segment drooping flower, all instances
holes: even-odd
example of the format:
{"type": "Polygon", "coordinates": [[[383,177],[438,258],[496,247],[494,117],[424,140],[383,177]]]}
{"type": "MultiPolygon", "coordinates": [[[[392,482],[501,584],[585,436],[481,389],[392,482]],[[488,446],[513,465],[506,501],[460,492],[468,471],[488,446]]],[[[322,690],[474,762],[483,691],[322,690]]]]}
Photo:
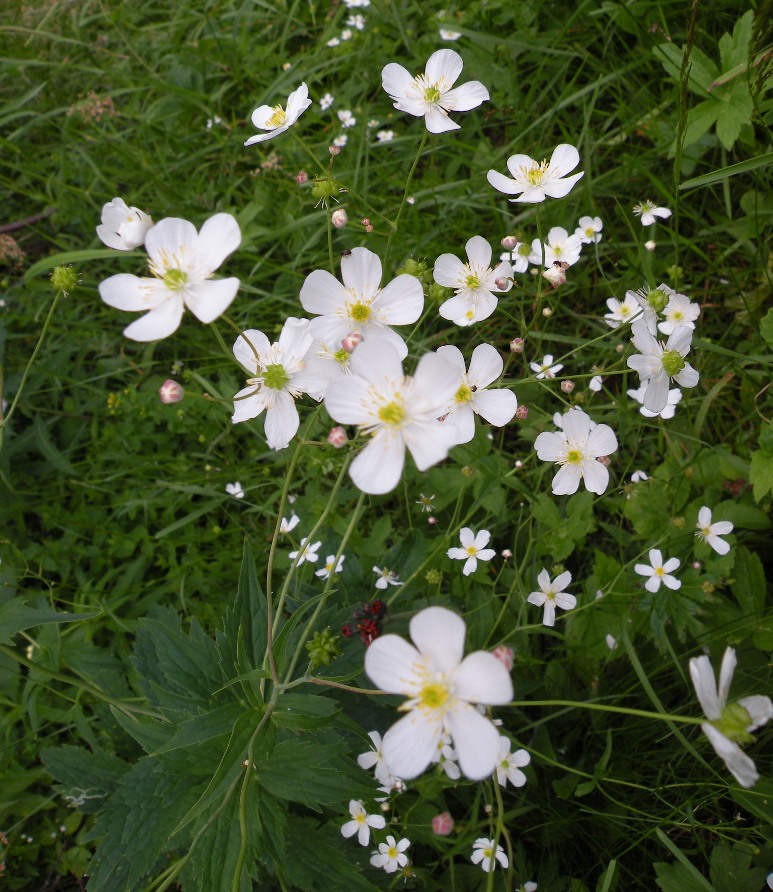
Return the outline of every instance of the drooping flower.
{"type": "Polygon", "coordinates": [[[529,764],[531,759],[530,755],[525,749],[519,749],[511,753],[511,740],[502,734],[499,741],[500,745],[499,759],[495,771],[496,778],[501,787],[505,787],[508,781],[515,787],[522,787],[526,782],[526,776],[520,769],[529,764]]]}
{"type": "Polygon", "coordinates": [[[243,145],[247,146],[273,138],[289,129],[312,103],[308,96],[308,87],[304,81],[298,88],[289,95],[286,110],[281,105],[273,106],[264,105],[257,108],[253,111],[251,118],[253,125],[260,130],[268,131],[249,138],[243,145]]]}
{"type": "Polygon", "coordinates": [[[719,521],[712,523],[712,510],[707,506],[702,506],[699,511],[696,527],[696,536],[707,544],[720,555],[726,555],[730,549],[730,545],[719,537],[731,533],[735,525],[728,521],[719,521]]]}
{"type": "Polygon", "coordinates": [[[438,284],[455,290],[455,295],[444,302],[439,308],[440,316],[464,327],[487,318],[494,312],[498,302],[497,293],[506,293],[512,286],[512,269],[508,261],[501,261],[495,268],[491,267],[492,249],[488,241],[481,236],[475,236],[467,241],[465,248],[469,263],[464,263],[452,254],[442,254],[436,259],[433,272],[434,278],[438,284]]]}
{"type": "Polygon", "coordinates": [[[211,280],[213,273],[240,244],[241,234],[236,219],[229,214],[219,213],[208,219],[198,233],[191,222],[176,218],[165,218],[148,230],[145,241],[152,278],[123,274],[111,276],[99,285],[99,293],[105,303],[114,308],[127,311],[148,311],[124,330],[125,337],[142,342],[158,340],[170,335],[178,328],[186,306],[201,322],[211,323],[225,311],[234,299],[239,286],[239,278],[211,280]]]}
{"type": "Polygon", "coordinates": [[[335,555],[328,555],[324,566],[317,570],[314,575],[326,580],[332,575],[341,573],[343,565],[346,556],[342,554],[336,564],[335,555]]]}
{"type": "Polygon", "coordinates": [[[381,289],[382,264],[377,255],[366,248],[358,247],[342,257],[341,264],[342,283],[326,270],[315,270],[306,278],[300,292],[301,305],[308,312],[318,316],[311,320],[311,332],[314,338],[330,345],[340,345],[344,338],[353,332],[359,333],[364,340],[378,338],[392,346],[401,360],[408,354],[404,340],[389,326],[411,324],[419,319],[424,305],[423,289],[420,280],[409,274],[400,275],[381,289]]]}
{"type": "Polygon", "coordinates": [[[648,226],[654,224],[657,218],[666,219],[670,217],[673,213],[668,208],[656,206],[650,199],[633,206],[633,214],[641,217],[641,222],[643,226],[648,226]]]}
{"type": "Polygon", "coordinates": [[[385,842],[379,844],[378,852],[373,854],[370,859],[371,865],[378,868],[382,868],[386,873],[393,873],[397,871],[398,867],[403,868],[408,862],[408,857],[404,853],[411,843],[406,837],[396,842],[394,836],[388,835],[385,842]]]}
{"type": "Polygon", "coordinates": [[[583,244],[599,243],[602,238],[603,223],[600,217],[583,216],[579,220],[579,224],[574,234],[579,237],[583,244]]]}
{"type": "Polygon", "coordinates": [[[424,116],[427,129],[430,133],[439,133],[459,129],[459,125],[449,118],[449,112],[467,111],[477,107],[489,98],[488,90],[479,81],[471,81],[456,88],[452,87],[461,74],[463,64],[461,56],[453,50],[441,49],[432,54],[427,62],[424,74],[414,77],[402,66],[396,63],[389,63],[382,71],[382,86],[393,101],[395,108],[417,117],[424,116]]]}
{"type": "Polygon", "coordinates": [[[532,242],[532,247],[528,259],[531,263],[544,265],[547,269],[557,263],[565,263],[570,266],[577,262],[581,255],[582,240],[575,234],[570,236],[563,227],[554,227],[549,230],[546,242],[542,244],[538,238],[532,242]]]}
{"type": "Polygon", "coordinates": [[[468,372],[465,368],[464,356],[457,347],[449,345],[438,348],[437,354],[457,368],[458,387],[450,404],[444,424],[454,424],[458,430],[458,443],[463,444],[473,439],[475,431],[474,416],[478,414],[492,425],[500,427],[511,421],[518,407],[517,398],[510,389],[487,390],[488,386],[501,376],[503,369],[503,361],[498,351],[490,344],[480,344],[473,350],[468,372]]]}
{"type": "Polygon", "coordinates": [[[584,172],[567,176],[580,162],[579,152],[573,145],[561,144],[553,151],[550,161],[538,162],[526,155],[518,154],[508,157],[507,166],[512,178],[490,169],[487,176],[488,183],[500,192],[517,197],[510,198],[510,202],[536,203],[544,201],[546,197],[559,198],[566,196],[578,180],[583,176],[584,172]]]}
{"type": "Polygon", "coordinates": [[[368,815],[361,800],[350,800],[349,805],[349,811],[352,819],[341,826],[341,833],[345,838],[349,838],[357,834],[358,842],[363,846],[367,846],[370,839],[370,828],[383,829],[386,822],[383,815],[368,815]]]}
{"type": "Polygon", "coordinates": [[[245,493],[240,482],[236,481],[235,483],[226,483],[225,488],[226,493],[238,499],[244,499],[245,493]]]}
{"type": "Polygon", "coordinates": [[[530,369],[537,374],[536,379],[552,379],[563,368],[563,364],[554,364],[552,354],[546,354],[541,362],[534,362],[530,364],[530,369]]]}
{"type": "Polygon", "coordinates": [[[623,324],[631,321],[641,314],[642,309],[632,292],[628,292],[622,303],[614,298],[607,299],[606,303],[610,311],[609,313],[605,314],[604,318],[610,327],[616,328],[623,324]]]}
{"type": "Polygon", "coordinates": [[[365,654],[365,670],[370,679],[383,690],[409,697],[400,709],[407,714],[389,729],[383,740],[383,754],[392,771],[402,778],[411,779],[424,771],[431,762],[443,733],[449,733],[462,771],[469,779],[479,780],[493,773],[499,753],[499,732],[489,720],[477,712],[473,704],[502,705],[512,700],[512,682],[506,668],[490,653],[478,651],[462,659],[466,626],[462,618],[445,607],[429,607],[416,614],[409,625],[413,645],[396,635],[386,634],[372,643],[365,654]]]}
{"type": "Polygon", "coordinates": [[[616,436],[611,428],[604,424],[594,424],[588,415],[580,409],[572,408],[562,416],[562,430],[555,432],[543,432],[535,439],[535,447],[541,460],[554,462],[561,465],[552,482],[553,494],[568,495],[577,492],[581,478],[589,491],[600,495],[606,490],[609,480],[609,473],[605,465],[595,459],[607,456],[618,449],[616,436]]]}
{"type": "Polygon", "coordinates": [[[464,560],[463,575],[470,575],[477,567],[478,560],[487,561],[494,557],[496,553],[495,549],[486,548],[490,540],[490,532],[486,530],[481,530],[477,534],[467,527],[460,529],[460,539],[462,547],[453,547],[447,550],[447,556],[452,559],[464,560]]]}
{"type": "Polygon", "coordinates": [[[690,388],[698,385],[699,373],[684,359],[691,347],[692,329],[684,327],[677,328],[669,337],[665,345],[658,342],[647,326],[646,321],[642,319],[632,323],[633,343],[639,353],[628,357],[627,365],[639,373],[642,385],[646,387],[644,395],[643,405],[652,412],[659,413],[665,408],[668,400],[669,381],[673,380],[682,387],[690,388]]]}
{"type": "Polygon", "coordinates": [[[307,537],[302,538],[298,549],[289,553],[289,559],[292,561],[298,560],[296,566],[301,566],[305,561],[316,563],[319,557],[317,552],[321,545],[321,540],[311,544],[307,537]]]}
{"type": "Polygon", "coordinates": [[[96,227],[97,235],[104,244],[113,249],[130,251],[144,244],[147,233],[153,225],[153,220],[149,215],[137,208],[127,206],[122,198],[118,197],[105,204],[102,209],[101,224],[96,227]]]}
{"type": "Polygon", "coordinates": [[[494,870],[498,861],[504,870],[509,866],[509,861],[504,851],[500,845],[495,846],[494,840],[485,838],[478,838],[473,845],[473,852],[471,856],[471,860],[473,864],[479,864],[484,871],[488,873],[494,870]]]}
{"type": "Polygon", "coordinates": [[[702,723],[701,727],[718,755],[724,760],[727,767],[739,783],[746,788],[752,787],[759,777],[754,761],[742,751],[739,745],[753,742],[751,732],[765,724],[773,717],[773,703],[769,696],[757,695],[743,698],[728,705],[729,690],[737,662],[735,650],[729,647],[725,651],[721,665],[718,689],[709,657],[704,655],[690,660],[690,673],[697,696],[708,722],[702,723]]]}
{"type": "Polygon", "coordinates": [[[250,374],[246,387],[235,395],[232,422],[238,423],[257,417],[266,410],[265,435],[270,447],[278,450],[286,447],[298,430],[299,420],[295,399],[306,392],[320,399],[328,380],[320,376],[314,368],[307,368],[306,356],[313,342],[309,320],[290,317],[285,323],[277,343],[271,344],[265,334],[256,330],[245,331],[235,342],[233,349],[236,359],[250,374]]]}
{"type": "Polygon", "coordinates": [[[561,590],[570,584],[572,578],[570,573],[566,571],[560,574],[552,582],[546,569],[543,568],[538,575],[537,580],[539,591],[531,592],[526,601],[536,606],[543,606],[543,624],[550,627],[554,626],[556,606],[566,610],[574,609],[577,601],[576,597],[561,590]]]}
{"type": "Polygon", "coordinates": [[[644,396],[646,391],[646,385],[635,389],[630,389],[626,391],[628,396],[636,400],[640,405],[639,412],[645,417],[659,417],[664,420],[668,420],[674,417],[677,404],[682,400],[682,391],[678,388],[673,388],[668,391],[667,402],[665,407],[659,412],[652,412],[643,405],[644,396]]]}
{"type": "Polygon", "coordinates": [[[325,398],[325,405],[332,418],[342,424],[358,424],[363,433],[372,435],[370,441],[352,462],[348,472],[359,489],[370,494],[382,494],[391,491],[398,483],[403,470],[406,448],[410,451],[419,470],[423,471],[445,458],[449,450],[457,441],[457,430],[438,421],[447,408],[457,387],[457,372],[449,362],[433,353],[425,354],[420,360],[413,377],[404,376],[399,356],[390,345],[382,340],[376,342],[365,340],[351,356],[352,375],[341,377],[331,383],[325,398]]]}
{"type": "Polygon", "coordinates": [[[680,566],[681,561],[675,557],[670,558],[664,563],[661,550],[652,548],[649,552],[650,564],[636,564],[634,568],[637,574],[648,577],[644,587],[652,593],[658,591],[662,583],[672,590],[678,590],[681,586],[682,582],[669,574],[680,566]]]}

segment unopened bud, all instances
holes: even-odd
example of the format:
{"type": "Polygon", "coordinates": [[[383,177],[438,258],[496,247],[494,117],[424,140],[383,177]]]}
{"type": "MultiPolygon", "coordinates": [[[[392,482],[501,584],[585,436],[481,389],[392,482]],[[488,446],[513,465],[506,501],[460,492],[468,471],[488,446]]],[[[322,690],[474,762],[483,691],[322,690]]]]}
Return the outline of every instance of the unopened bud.
{"type": "Polygon", "coordinates": [[[501,553],[502,558],[506,560],[512,557],[512,551],[509,549],[504,549],[501,553]]]}
{"type": "Polygon", "coordinates": [[[437,523],[437,518],[431,515],[427,518],[427,523],[430,525],[436,525],[437,523]]]}
{"type": "Polygon", "coordinates": [[[454,821],[449,812],[445,812],[435,815],[432,819],[432,830],[435,835],[442,836],[447,836],[453,831],[454,825],[454,821]]]}
{"type": "Polygon", "coordinates": [[[501,246],[507,250],[512,251],[517,246],[518,242],[517,236],[509,235],[501,239],[501,246]]]}
{"type": "Polygon", "coordinates": [[[564,380],[566,381],[562,381],[560,386],[562,391],[567,394],[571,393],[575,389],[575,385],[573,381],[569,380],[564,380]]]}
{"type": "Polygon", "coordinates": [[[327,442],[335,448],[342,448],[348,441],[348,437],[343,427],[339,426],[334,426],[330,431],[327,437],[327,442]]]}
{"type": "Polygon", "coordinates": [[[645,249],[651,252],[654,252],[656,248],[656,242],[652,240],[650,240],[645,243],[645,249]]]}
{"type": "Polygon", "coordinates": [[[159,389],[159,395],[160,399],[163,404],[170,404],[178,402],[184,398],[185,394],[184,388],[177,382],[171,379],[167,379],[159,389]]]}
{"type": "Polygon", "coordinates": [[[369,218],[362,218],[362,223],[367,233],[373,232],[373,226],[369,218]]]}
{"type": "Polygon", "coordinates": [[[542,313],[543,317],[550,318],[548,317],[552,316],[553,310],[549,307],[545,307],[542,309],[542,313]]]}
{"type": "Polygon", "coordinates": [[[334,145],[330,145],[329,148],[329,152],[331,156],[335,156],[339,155],[341,150],[339,146],[334,145]]]}
{"type": "Polygon", "coordinates": [[[331,215],[331,222],[338,230],[346,226],[348,222],[348,215],[345,209],[339,208],[334,211],[331,215]]]}
{"type": "Polygon", "coordinates": [[[516,411],[515,416],[520,420],[525,420],[528,416],[528,408],[524,405],[520,405],[516,411]]]}
{"type": "Polygon", "coordinates": [[[504,277],[498,277],[495,281],[495,285],[498,290],[502,291],[507,290],[510,283],[509,282],[508,278],[504,277]]]}
{"type": "Polygon", "coordinates": [[[492,805],[488,803],[484,805],[484,811],[487,815],[491,815],[493,811],[493,809],[492,805]]]}
{"type": "Polygon", "coordinates": [[[699,561],[695,561],[692,565],[693,569],[698,570],[701,568],[701,564],[699,561]]]}
{"type": "Polygon", "coordinates": [[[524,343],[525,343],[523,338],[518,337],[513,339],[510,343],[510,351],[514,353],[522,353],[524,348],[524,343]]]}
{"type": "Polygon", "coordinates": [[[514,464],[515,469],[518,470],[522,469],[524,463],[520,460],[516,460],[514,464]]]}
{"type": "Polygon", "coordinates": [[[508,672],[512,670],[514,653],[513,649],[504,645],[500,645],[490,652],[498,661],[504,665],[508,672]]]}
{"type": "Polygon", "coordinates": [[[307,171],[301,170],[295,175],[295,180],[297,184],[301,185],[307,182],[309,178],[307,171]]]}
{"type": "Polygon", "coordinates": [[[599,463],[606,467],[609,467],[611,463],[611,459],[607,456],[598,456],[596,459],[599,463]]]}
{"type": "Polygon", "coordinates": [[[621,353],[622,353],[624,349],[624,345],[621,343],[616,346],[616,352],[621,353]]]}
{"type": "Polygon", "coordinates": [[[351,354],[357,346],[357,345],[363,341],[363,336],[358,331],[352,331],[343,338],[341,343],[343,349],[346,353],[351,354]]]}

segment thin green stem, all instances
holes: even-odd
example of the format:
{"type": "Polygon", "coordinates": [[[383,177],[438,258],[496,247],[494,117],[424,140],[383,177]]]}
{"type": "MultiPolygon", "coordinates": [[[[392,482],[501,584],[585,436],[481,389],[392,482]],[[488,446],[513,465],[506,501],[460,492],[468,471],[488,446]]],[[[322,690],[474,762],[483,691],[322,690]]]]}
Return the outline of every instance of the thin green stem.
{"type": "Polygon", "coordinates": [[[384,254],[383,269],[388,271],[388,257],[392,239],[396,231],[406,203],[415,171],[422,154],[428,138],[428,131],[425,130],[416,155],[408,175],[402,201],[395,220],[391,224],[391,228],[384,254]]]}
{"type": "Polygon", "coordinates": [[[515,708],[536,707],[548,707],[552,706],[584,709],[655,719],[668,722],[676,722],[687,724],[699,725],[706,721],[705,718],[696,718],[648,711],[630,708],[606,705],[592,702],[561,700],[545,700],[543,701],[514,701],[507,705],[515,708]]]}

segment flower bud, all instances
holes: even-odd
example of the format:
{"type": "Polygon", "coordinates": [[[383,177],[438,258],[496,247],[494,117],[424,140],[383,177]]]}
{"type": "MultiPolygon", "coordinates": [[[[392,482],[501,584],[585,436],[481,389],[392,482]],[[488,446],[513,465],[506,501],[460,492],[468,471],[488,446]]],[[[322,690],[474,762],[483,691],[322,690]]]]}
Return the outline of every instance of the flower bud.
{"type": "Polygon", "coordinates": [[[512,557],[512,551],[509,549],[504,549],[501,553],[502,558],[506,560],[512,557]]]}
{"type": "Polygon", "coordinates": [[[348,437],[343,427],[339,426],[334,426],[330,431],[327,437],[327,442],[335,448],[342,448],[348,441],[348,437]]]}
{"type": "Polygon", "coordinates": [[[363,341],[363,336],[358,331],[352,331],[343,338],[341,343],[343,349],[346,353],[351,354],[357,346],[357,345],[363,341]]]}
{"type": "Polygon", "coordinates": [[[528,414],[528,408],[524,405],[520,405],[516,411],[515,415],[519,420],[523,420],[527,418],[528,414]]]}
{"type": "Polygon", "coordinates": [[[498,277],[495,281],[495,285],[498,290],[502,291],[507,290],[509,284],[509,280],[505,277],[498,277]]]}
{"type": "Polygon", "coordinates": [[[508,672],[512,670],[514,652],[512,648],[504,645],[500,645],[490,652],[498,661],[504,665],[508,672]]]}
{"type": "Polygon", "coordinates": [[[329,154],[334,157],[338,155],[338,153],[339,155],[341,150],[339,146],[335,145],[330,145],[329,148],[329,154]]]}
{"type": "Polygon", "coordinates": [[[699,561],[695,561],[692,565],[693,569],[698,570],[701,568],[701,564],[699,561]]]}
{"type": "Polygon", "coordinates": [[[517,236],[509,235],[501,239],[500,245],[507,250],[512,251],[517,246],[518,242],[517,236]]]}
{"type": "Polygon", "coordinates": [[[549,318],[552,314],[553,312],[552,308],[548,307],[543,307],[542,312],[543,317],[549,318]]]}
{"type": "Polygon", "coordinates": [[[437,518],[431,515],[427,518],[428,525],[436,525],[437,523],[437,518]]]}
{"type": "Polygon", "coordinates": [[[334,227],[340,229],[346,226],[348,222],[348,215],[345,209],[339,208],[334,211],[331,215],[331,221],[334,227]]]}
{"type": "Polygon", "coordinates": [[[177,382],[172,379],[167,379],[159,389],[159,395],[160,399],[163,404],[170,404],[178,402],[184,398],[185,394],[184,388],[177,382]]]}
{"type": "Polygon", "coordinates": [[[525,343],[523,338],[518,337],[513,339],[510,343],[510,351],[514,353],[522,353],[524,348],[524,343],[525,343]]]}
{"type": "Polygon", "coordinates": [[[575,389],[575,385],[573,381],[569,380],[564,380],[566,381],[562,381],[560,386],[562,391],[567,394],[571,393],[575,389]]]}
{"type": "Polygon", "coordinates": [[[518,470],[522,469],[524,463],[520,460],[516,460],[514,464],[515,469],[518,470]]]}
{"type": "Polygon", "coordinates": [[[611,463],[611,459],[607,456],[598,456],[596,459],[599,463],[606,467],[609,467],[611,463]]]}
{"type": "Polygon", "coordinates": [[[296,183],[300,185],[304,184],[308,181],[309,177],[307,171],[301,170],[296,174],[295,179],[296,183]]]}
{"type": "Polygon", "coordinates": [[[369,233],[373,232],[373,226],[369,218],[362,218],[362,224],[364,227],[366,232],[369,233]]]}
{"type": "Polygon", "coordinates": [[[454,820],[448,811],[435,815],[432,819],[432,830],[435,835],[442,836],[447,836],[453,831],[454,825],[454,820]]]}
{"type": "Polygon", "coordinates": [[[650,240],[645,243],[645,249],[651,252],[654,252],[656,248],[656,242],[652,240],[650,240]]]}

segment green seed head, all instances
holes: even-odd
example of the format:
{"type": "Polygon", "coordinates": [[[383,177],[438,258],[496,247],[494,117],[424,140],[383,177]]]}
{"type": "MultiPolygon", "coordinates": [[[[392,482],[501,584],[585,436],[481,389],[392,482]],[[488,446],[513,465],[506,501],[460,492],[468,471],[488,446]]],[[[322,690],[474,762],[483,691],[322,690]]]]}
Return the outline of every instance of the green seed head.
{"type": "Polygon", "coordinates": [[[665,292],[658,288],[651,291],[647,294],[647,301],[654,310],[659,313],[663,311],[669,300],[668,296],[665,292]]]}
{"type": "Polygon", "coordinates": [[[677,350],[668,350],[663,353],[662,360],[663,367],[667,375],[671,378],[678,374],[682,371],[686,364],[682,355],[677,350]]]}
{"type": "Polygon", "coordinates": [[[78,283],[78,276],[72,266],[56,266],[53,270],[50,276],[51,284],[56,291],[61,291],[66,296],[73,290],[78,283]]]}
{"type": "Polygon", "coordinates": [[[290,380],[290,376],[281,364],[271,364],[267,366],[263,375],[263,382],[265,387],[276,390],[283,390],[290,380]]]}
{"type": "Polygon", "coordinates": [[[746,730],[752,723],[749,713],[740,703],[732,703],[724,707],[721,718],[711,722],[725,737],[739,744],[747,744],[754,740],[753,735],[746,730]]]}

